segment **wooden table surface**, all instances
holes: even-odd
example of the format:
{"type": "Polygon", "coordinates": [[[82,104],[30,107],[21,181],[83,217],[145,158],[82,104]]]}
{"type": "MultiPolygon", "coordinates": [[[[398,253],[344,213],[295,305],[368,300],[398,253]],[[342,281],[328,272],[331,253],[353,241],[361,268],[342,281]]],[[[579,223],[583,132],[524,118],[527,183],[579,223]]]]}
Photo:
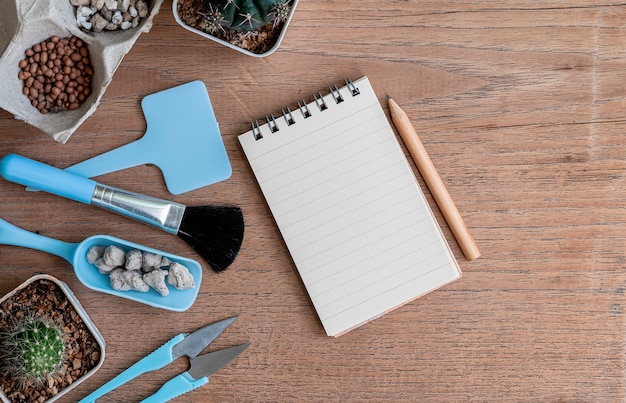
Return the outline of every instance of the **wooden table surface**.
{"type": "MultiPolygon", "coordinates": [[[[147,127],[139,105],[143,96],[194,80],[202,80],[207,86],[234,171],[227,181],[177,196],[169,195],[158,169],[144,165],[98,178],[110,185],[190,205],[233,203],[242,207],[246,220],[246,236],[239,256],[227,271],[217,274],[206,268],[199,298],[187,312],[169,312],[92,291],[80,284],[67,261],[41,252],[6,246],[0,247],[0,294],[5,294],[34,273],[45,272],[67,281],[107,341],[106,359],[100,370],[67,396],[66,402],[78,400],[178,333],[236,314],[240,318],[210,346],[212,350],[250,341],[251,348],[212,377],[209,385],[178,398],[177,402],[267,401],[312,402],[453,402],[482,401],[603,402],[624,400],[626,215],[625,184],[626,126],[626,8],[621,0],[441,1],[301,0],[280,50],[266,58],[251,58],[190,33],[175,24],[169,0],[164,2],[150,32],[141,35],[121,64],[95,113],[63,145],[0,110],[0,147],[62,168],[141,137],[147,127]],[[261,118],[333,84],[365,75],[370,79],[387,113],[387,94],[392,96],[410,117],[483,254],[473,262],[466,261],[426,187],[425,193],[463,271],[463,278],[336,339],[325,335],[236,138],[249,128],[250,120],[261,118]]],[[[199,259],[182,239],[108,212],[42,193],[25,193],[20,186],[0,180],[0,216],[18,226],[73,243],[95,234],[110,234],[159,249],[199,259]]],[[[142,377],[107,395],[102,401],[138,401],[154,392],[162,382],[187,368],[186,358],[165,369],[142,377]]]]}

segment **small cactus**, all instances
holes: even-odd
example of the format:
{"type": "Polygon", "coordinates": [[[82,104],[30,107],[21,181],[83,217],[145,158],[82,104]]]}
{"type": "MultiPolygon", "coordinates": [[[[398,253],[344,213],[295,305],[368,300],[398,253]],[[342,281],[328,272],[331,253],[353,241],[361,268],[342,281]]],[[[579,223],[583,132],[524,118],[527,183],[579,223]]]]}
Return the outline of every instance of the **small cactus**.
{"type": "Polygon", "coordinates": [[[225,32],[224,28],[227,24],[222,14],[209,3],[208,5],[208,9],[206,13],[200,13],[203,17],[204,31],[205,31],[211,34],[215,34],[219,31],[225,32]]]}
{"type": "Polygon", "coordinates": [[[63,339],[63,333],[60,327],[50,320],[32,315],[27,315],[21,319],[17,320],[9,329],[0,335],[0,350],[4,369],[9,371],[14,377],[24,383],[30,383],[41,384],[52,374],[59,369],[65,357],[66,344],[63,339]]]}
{"type": "Polygon", "coordinates": [[[274,27],[287,19],[291,9],[288,0],[202,0],[202,3],[206,10],[206,14],[203,14],[205,27],[209,33],[214,33],[218,30],[222,30],[226,27],[236,31],[248,32],[257,30],[269,23],[273,23],[274,27]]]}

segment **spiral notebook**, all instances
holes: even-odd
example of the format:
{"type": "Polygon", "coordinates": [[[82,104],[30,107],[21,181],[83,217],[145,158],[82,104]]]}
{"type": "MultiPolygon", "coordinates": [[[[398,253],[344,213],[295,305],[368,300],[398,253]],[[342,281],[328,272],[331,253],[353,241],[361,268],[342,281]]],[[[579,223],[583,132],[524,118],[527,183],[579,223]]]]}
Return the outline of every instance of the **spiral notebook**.
{"type": "Polygon", "coordinates": [[[461,272],[367,77],[363,77],[340,88],[333,86],[326,95],[316,94],[311,102],[301,101],[292,109],[286,107],[278,117],[270,115],[262,125],[254,121],[251,130],[238,137],[247,158],[322,324],[328,336],[338,336],[350,330],[460,277],[461,272]]]}

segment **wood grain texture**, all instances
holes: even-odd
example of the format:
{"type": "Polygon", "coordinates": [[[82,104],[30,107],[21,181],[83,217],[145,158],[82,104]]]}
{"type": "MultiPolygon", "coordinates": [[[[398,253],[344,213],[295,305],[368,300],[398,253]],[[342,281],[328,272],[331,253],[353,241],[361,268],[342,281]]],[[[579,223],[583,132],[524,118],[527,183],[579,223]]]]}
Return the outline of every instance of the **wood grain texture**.
{"type": "MultiPolygon", "coordinates": [[[[1,295],[38,271],[55,275],[69,284],[107,340],[106,360],[101,370],[70,394],[67,402],[81,398],[175,335],[235,314],[240,317],[210,348],[217,349],[251,341],[249,350],[212,377],[208,385],[175,400],[179,402],[331,402],[457,402],[480,401],[604,402],[624,401],[626,203],[625,191],[626,115],[626,5],[614,0],[441,1],[301,0],[280,50],[266,59],[252,59],[179,28],[172,17],[170,1],[165,1],[150,32],[142,35],[122,62],[97,110],[63,146],[0,110],[0,147],[62,168],[141,137],[146,127],[139,103],[145,95],[196,79],[206,83],[234,170],[227,181],[178,196],[168,194],[157,169],[147,165],[99,177],[107,184],[191,205],[233,203],[242,207],[246,218],[246,237],[239,257],[227,271],[216,275],[207,268],[198,301],[185,313],[171,313],[90,291],[79,283],[67,262],[44,253],[6,246],[0,247],[1,295]],[[483,255],[473,262],[466,261],[417,171],[413,166],[464,274],[463,278],[336,339],[326,337],[236,139],[250,123],[346,78],[368,75],[385,109],[388,94],[407,112],[483,255]]],[[[20,186],[0,181],[0,217],[22,227],[75,243],[93,234],[110,234],[153,247],[198,258],[181,239],[110,213],[45,194],[26,194],[20,186]]],[[[167,369],[142,377],[106,396],[102,401],[139,401],[155,391],[162,382],[187,368],[183,358],[167,369]]]]}

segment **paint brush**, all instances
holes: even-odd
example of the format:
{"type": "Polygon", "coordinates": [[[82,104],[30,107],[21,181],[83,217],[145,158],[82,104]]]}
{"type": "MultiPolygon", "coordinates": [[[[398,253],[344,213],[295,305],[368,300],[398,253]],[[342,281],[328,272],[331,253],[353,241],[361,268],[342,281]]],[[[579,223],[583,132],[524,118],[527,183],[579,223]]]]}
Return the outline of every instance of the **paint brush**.
{"type": "Polygon", "coordinates": [[[177,235],[190,245],[216,272],[224,271],[235,259],[240,249],[243,239],[244,225],[243,216],[240,208],[233,206],[207,206],[191,207],[165,200],[155,198],[118,189],[101,184],[93,180],[14,154],[9,154],[0,159],[0,175],[5,179],[22,185],[29,186],[60,196],[87,204],[92,204],[154,226],[170,233],[177,235]]]}

